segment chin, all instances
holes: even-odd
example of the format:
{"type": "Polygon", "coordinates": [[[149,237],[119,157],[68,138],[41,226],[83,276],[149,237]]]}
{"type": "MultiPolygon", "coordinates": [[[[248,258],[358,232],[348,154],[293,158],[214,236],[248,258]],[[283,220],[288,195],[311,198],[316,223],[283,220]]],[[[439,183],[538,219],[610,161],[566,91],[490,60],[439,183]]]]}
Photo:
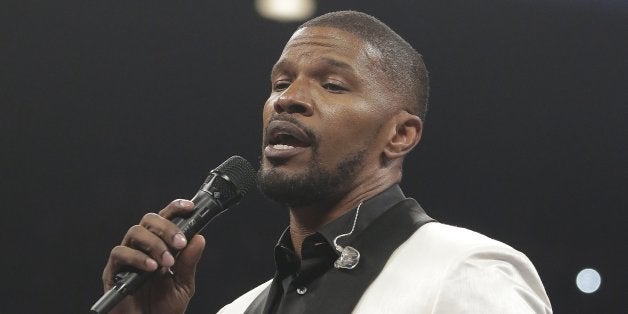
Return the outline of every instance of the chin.
{"type": "Polygon", "coordinates": [[[359,169],[363,167],[363,159],[364,153],[361,151],[349,157],[331,170],[324,169],[319,163],[314,160],[310,162],[291,167],[287,165],[275,165],[265,158],[258,172],[258,185],[261,192],[268,198],[284,205],[295,207],[332,202],[345,193],[351,186],[355,179],[359,169]]]}

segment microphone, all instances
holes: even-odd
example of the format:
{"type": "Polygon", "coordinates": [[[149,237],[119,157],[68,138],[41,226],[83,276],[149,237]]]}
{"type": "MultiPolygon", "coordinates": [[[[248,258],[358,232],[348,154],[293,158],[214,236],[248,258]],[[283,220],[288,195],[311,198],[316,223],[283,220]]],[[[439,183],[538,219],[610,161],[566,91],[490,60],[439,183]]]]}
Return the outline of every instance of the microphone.
{"type": "MultiPolygon", "coordinates": [[[[192,200],[196,207],[190,214],[184,217],[175,217],[171,220],[179,227],[187,239],[198,233],[215,217],[230,207],[238,203],[242,198],[255,183],[255,170],[247,160],[239,156],[232,156],[216,168],[212,170],[192,200]]],[[[92,306],[90,313],[107,313],[126,296],[136,291],[154,272],[146,272],[132,268],[119,273],[114,276],[114,286],[108,291],[92,306]]]]}

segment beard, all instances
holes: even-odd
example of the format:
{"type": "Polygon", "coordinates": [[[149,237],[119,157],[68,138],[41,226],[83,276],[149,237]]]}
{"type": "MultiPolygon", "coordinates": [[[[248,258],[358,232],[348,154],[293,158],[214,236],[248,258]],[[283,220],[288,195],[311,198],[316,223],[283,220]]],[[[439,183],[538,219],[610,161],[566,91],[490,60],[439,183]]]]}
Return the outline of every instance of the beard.
{"type": "Polygon", "coordinates": [[[331,170],[324,169],[318,158],[317,149],[313,149],[313,156],[311,161],[307,167],[307,171],[303,173],[288,175],[275,168],[265,169],[263,162],[258,173],[258,184],[261,192],[268,198],[276,202],[289,207],[299,207],[308,206],[316,204],[332,204],[338,201],[352,189],[359,169],[362,169],[366,149],[354,153],[348,156],[331,170]]]}

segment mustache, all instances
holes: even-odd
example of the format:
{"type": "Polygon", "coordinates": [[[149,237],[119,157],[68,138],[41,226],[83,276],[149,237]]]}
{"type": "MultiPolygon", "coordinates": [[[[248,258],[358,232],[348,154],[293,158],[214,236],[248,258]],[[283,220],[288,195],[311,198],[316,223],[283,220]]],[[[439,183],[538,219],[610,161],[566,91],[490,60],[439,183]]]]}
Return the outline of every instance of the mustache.
{"type": "MultiPolygon", "coordinates": [[[[289,122],[295,125],[299,128],[304,131],[313,147],[317,148],[318,139],[315,132],[310,128],[306,126],[292,115],[287,113],[280,113],[274,115],[269,119],[268,123],[275,121],[282,121],[289,122]]],[[[265,129],[265,134],[267,132],[265,129]]]]}

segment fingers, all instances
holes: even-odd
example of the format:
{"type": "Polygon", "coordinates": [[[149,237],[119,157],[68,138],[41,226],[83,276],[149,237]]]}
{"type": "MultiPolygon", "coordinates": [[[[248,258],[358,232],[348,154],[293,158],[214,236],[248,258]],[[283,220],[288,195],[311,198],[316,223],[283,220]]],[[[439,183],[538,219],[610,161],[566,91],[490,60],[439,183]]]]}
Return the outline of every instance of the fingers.
{"type": "Polygon", "coordinates": [[[175,259],[172,252],[185,248],[187,244],[187,240],[176,225],[167,219],[179,215],[185,215],[194,209],[194,205],[191,201],[178,199],[173,201],[157,214],[153,213],[145,214],[139,224],[131,227],[126,234],[120,246],[114,247],[111,252],[108,263],[103,273],[103,278],[105,284],[110,283],[112,276],[126,266],[130,266],[140,270],[149,271],[153,271],[160,267],[170,267],[174,265],[175,259]]]}
{"type": "Polygon", "coordinates": [[[144,228],[131,228],[125,237],[122,244],[137,248],[144,251],[156,249],[161,249],[159,253],[164,250],[164,246],[157,242],[155,238],[146,233],[143,229],[146,229],[156,236],[170,247],[177,250],[184,248],[187,244],[187,240],[175,224],[168,220],[175,216],[180,215],[184,216],[194,209],[194,203],[188,200],[178,199],[173,201],[169,204],[157,214],[151,213],[144,215],[139,225],[144,228]]]}
{"type": "Polygon", "coordinates": [[[187,241],[184,236],[176,225],[170,221],[154,213],[149,213],[144,216],[138,225],[131,227],[123,240],[122,244],[137,248],[143,251],[148,252],[158,248],[165,249],[166,245],[177,250],[181,249],[187,245],[187,241]]]}
{"type": "Polygon", "coordinates": [[[117,246],[112,249],[111,254],[111,258],[114,262],[117,261],[124,261],[124,265],[119,262],[117,266],[113,268],[121,268],[122,266],[130,266],[139,270],[148,271],[153,271],[157,269],[159,265],[154,259],[140,251],[124,246],[117,246]]]}
{"type": "Polygon", "coordinates": [[[122,246],[134,249],[138,254],[142,253],[146,258],[150,258],[161,266],[168,267],[174,265],[174,258],[169,251],[169,247],[180,249],[186,246],[186,241],[181,240],[182,235],[176,233],[178,229],[175,227],[166,225],[171,223],[157,216],[153,213],[154,217],[147,218],[147,214],[140,225],[136,225],[130,228],[123,241],[122,246]],[[155,219],[160,223],[146,222],[155,219]],[[156,226],[156,224],[163,224],[163,226],[156,226]]]}
{"type": "Polygon", "coordinates": [[[167,219],[170,219],[175,216],[185,214],[190,212],[194,207],[194,203],[188,200],[178,199],[173,201],[169,204],[163,209],[159,213],[159,215],[167,219]]]}

